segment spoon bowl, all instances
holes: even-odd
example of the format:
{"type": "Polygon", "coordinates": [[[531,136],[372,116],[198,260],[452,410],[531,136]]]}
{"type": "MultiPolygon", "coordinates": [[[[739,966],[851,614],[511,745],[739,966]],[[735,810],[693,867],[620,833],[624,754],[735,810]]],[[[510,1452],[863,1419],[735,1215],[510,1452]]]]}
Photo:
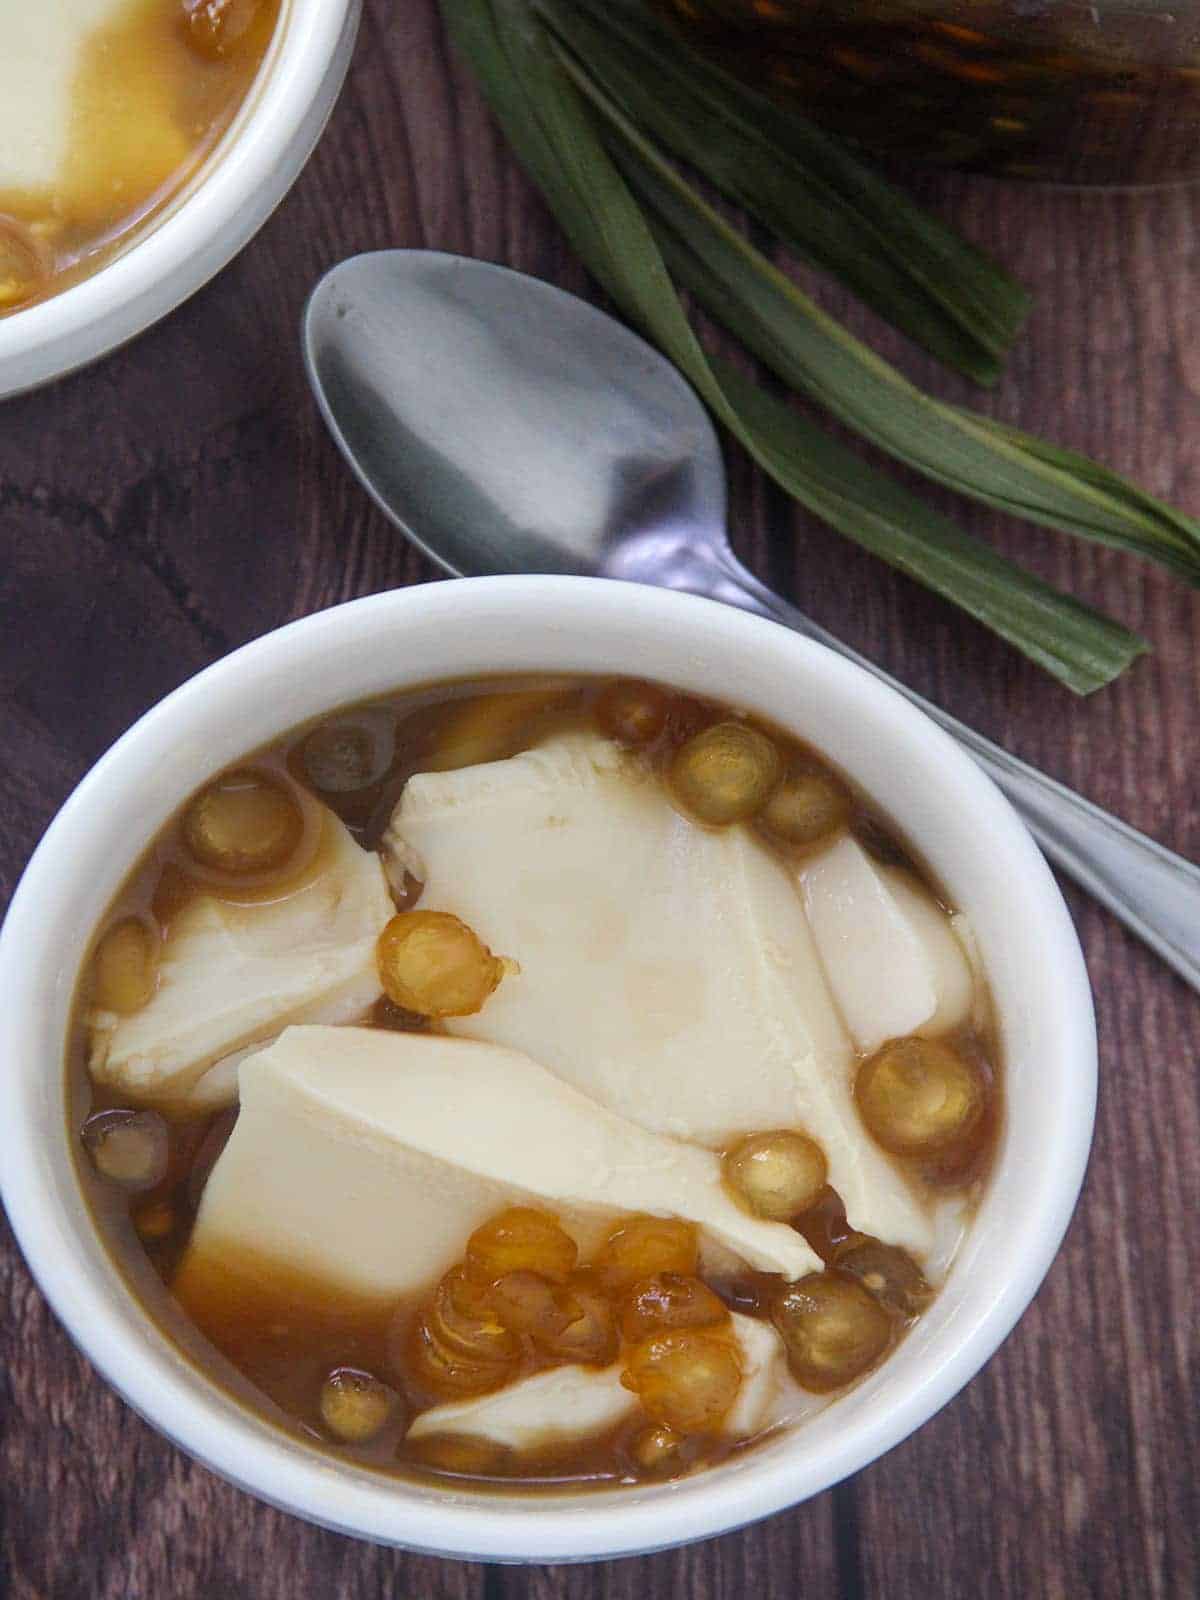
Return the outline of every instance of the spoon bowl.
{"type": "Polygon", "coordinates": [[[636,577],[636,551],[678,541],[725,542],[725,484],[719,445],[708,416],[688,384],[642,340],[599,310],[548,284],[486,263],[432,252],[389,252],[358,256],[331,270],[311,297],[304,324],[306,363],[327,424],[369,494],[419,548],[454,576],[486,576],[518,571],[636,577]]]}

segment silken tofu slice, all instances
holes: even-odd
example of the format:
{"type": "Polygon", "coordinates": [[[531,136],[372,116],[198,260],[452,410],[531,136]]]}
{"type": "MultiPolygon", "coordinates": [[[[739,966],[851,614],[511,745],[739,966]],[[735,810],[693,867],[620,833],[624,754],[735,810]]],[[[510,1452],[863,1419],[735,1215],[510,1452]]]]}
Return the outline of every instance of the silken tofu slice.
{"type": "Polygon", "coordinates": [[[0,0],[0,213],[95,228],[136,212],[189,160],[203,126],[191,127],[177,69],[165,68],[156,49],[147,45],[145,19],[125,0],[0,0]]]}
{"type": "Polygon", "coordinates": [[[656,777],[606,739],[573,733],[505,761],[409,779],[382,845],[425,883],[420,906],[456,913],[490,946],[520,963],[477,1015],[447,1022],[448,1031],[520,1049],[590,1097],[655,1132],[722,1148],[744,1132],[799,1127],[820,1142],[853,1226],[921,1255],[930,1243],[930,1222],[903,1178],[867,1135],[851,1099],[854,1049],[835,1007],[796,886],[779,860],[744,826],[708,831],[674,811],[656,777]]]}
{"type": "Polygon", "coordinates": [[[887,1040],[912,1034],[937,1035],[959,1026],[971,1014],[975,983],[969,959],[947,915],[905,869],[880,865],[848,834],[826,850],[805,862],[796,874],[824,970],[842,1015],[859,1049],[871,1053],[887,1040]]]}
{"type": "Polygon", "coordinates": [[[643,1212],[682,1217],[751,1266],[794,1278],[820,1265],[807,1243],[789,1227],[753,1218],[734,1202],[722,1183],[719,1159],[710,1152],[661,1138],[606,1110],[519,1053],[479,1042],[369,1028],[289,1027],[274,1044],[245,1060],[240,1069],[240,1111],[236,1126],[209,1177],[179,1281],[185,1301],[190,1270],[205,1271],[214,1259],[263,1260],[355,1296],[394,1299],[427,1288],[460,1258],[472,1230],[508,1205],[532,1203],[554,1211],[589,1255],[617,1214],[643,1212]]]}
{"type": "Polygon", "coordinates": [[[236,904],[202,893],[171,919],[160,959],[158,987],[147,1006],[126,1016],[95,1009],[89,1016],[89,1069],[93,1077],[133,1099],[210,1111],[237,1098],[236,1072],[217,1064],[234,1053],[271,1038],[290,1022],[359,1022],[382,992],[376,966],[375,941],[395,910],[379,857],[360,848],[335,814],[322,808],[322,834],[312,871],[291,894],[274,901],[236,904]]]}
{"type": "Polygon", "coordinates": [[[790,1387],[785,1348],[777,1332],[769,1324],[733,1312],[732,1319],[742,1358],[742,1382],[735,1402],[723,1421],[721,1432],[732,1437],[749,1437],[775,1420],[780,1396],[790,1387]]]}
{"type": "Polygon", "coordinates": [[[636,1394],[622,1385],[620,1363],[604,1368],[571,1365],[551,1369],[518,1380],[491,1394],[436,1406],[419,1414],[407,1431],[408,1440],[449,1435],[485,1439],[521,1455],[582,1441],[612,1429],[635,1412],[639,1404],[636,1394]]]}
{"type": "MultiPolygon", "coordinates": [[[[492,1394],[436,1406],[419,1414],[407,1431],[409,1440],[445,1435],[460,1435],[486,1439],[520,1454],[586,1440],[616,1426],[639,1410],[638,1396],[621,1383],[622,1361],[605,1368],[573,1365],[551,1369],[517,1381],[492,1394]]],[[[719,1431],[730,1438],[748,1437],[774,1421],[777,1401],[786,1383],[786,1356],[780,1338],[770,1326],[735,1313],[732,1319],[742,1361],[743,1374],[740,1390],[719,1431]]]]}
{"type": "Polygon", "coordinates": [[[119,14],[124,0],[37,0],[37,4],[0,5],[0,27],[4,32],[0,52],[0,196],[20,190],[51,191],[66,161],[74,111],[73,89],[83,48],[90,35],[119,14]]]}

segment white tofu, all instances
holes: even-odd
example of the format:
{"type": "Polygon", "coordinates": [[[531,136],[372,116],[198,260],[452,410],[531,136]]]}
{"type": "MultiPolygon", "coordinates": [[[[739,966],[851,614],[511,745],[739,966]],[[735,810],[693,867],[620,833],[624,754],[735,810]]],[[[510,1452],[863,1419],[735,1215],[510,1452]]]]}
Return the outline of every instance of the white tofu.
{"type": "Polygon", "coordinates": [[[912,1034],[936,1035],[960,1025],[971,1014],[974,992],[972,966],[949,918],[907,871],[877,864],[848,834],[799,868],[797,875],[815,941],[838,1007],[860,1051],[871,1052],[889,1039],[912,1034]]]}
{"type": "MultiPolygon", "coordinates": [[[[622,1361],[605,1368],[569,1366],[552,1369],[518,1381],[492,1394],[437,1406],[419,1414],[407,1432],[410,1439],[449,1434],[485,1438],[520,1454],[564,1443],[585,1440],[618,1425],[638,1409],[638,1396],[621,1384],[622,1361]]],[[[728,1437],[750,1437],[772,1422],[786,1378],[786,1353],[777,1333],[767,1324],[735,1314],[732,1320],[743,1360],[743,1377],[739,1395],[719,1430],[728,1437]]]]}
{"type": "Polygon", "coordinates": [[[287,1023],[359,1021],[382,992],[375,961],[375,941],[395,910],[379,858],[361,849],[334,813],[322,809],[322,834],[313,871],[294,892],[279,900],[239,905],[203,895],[192,901],[172,920],[161,956],[158,988],[146,1007],[126,1016],[96,1009],[89,1018],[91,1075],[134,1099],[211,1110],[236,1099],[236,1066],[216,1065],[234,1053],[275,1036],[287,1023]]]}
{"type": "Polygon", "coordinates": [[[71,130],[74,85],[82,49],[89,34],[120,13],[126,0],[0,0],[0,192],[48,190],[54,186],[66,161],[71,130]]]}
{"type": "Polygon", "coordinates": [[[743,1375],[738,1395],[723,1424],[722,1432],[733,1437],[747,1437],[756,1433],[776,1419],[779,1399],[789,1387],[785,1347],[779,1335],[768,1323],[735,1313],[732,1318],[742,1357],[743,1375]]]}
{"type": "Polygon", "coordinates": [[[532,1203],[554,1211],[589,1255],[616,1214],[642,1212],[686,1218],[750,1266],[794,1278],[820,1265],[806,1242],[789,1227],[753,1218],[734,1203],[722,1182],[719,1161],[712,1153],[656,1136],[609,1112],[520,1054],[484,1043],[360,1028],[292,1027],[240,1066],[240,1112],[236,1126],[208,1180],[192,1236],[191,1255],[257,1258],[280,1264],[341,1291],[383,1299],[425,1290],[462,1255],[470,1232],[507,1205],[532,1203]]]}
{"type": "Polygon", "coordinates": [[[928,1219],[902,1177],[866,1135],[851,1099],[854,1050],[834,1004],[796,886],[780,861],[744,826],[711,832],[678,816],[655,777],[605,739],[573,733],[506,761],[411,778],[383,840],[425,883],[421,906],[457,913],[496,951],[520,962],[478,1015],[448,1022],[449,1031],[522,1050],[596,1101],[656,1132],[721,1148],[744,1132],[799,1126],[821,1143],[853,1226],[921,1254],[931,1239],[928,1219]]]}
{"type": "Polygon", "coordinates": [[[493,1393],[471,1399],[439,1405],[420,1413],[407,1431],[409,1440],[441,1435],[461,1435],[486,1439],[520,1454],[592,1437],[616,1426],[635,1411],[639,1403],[636,1395],[621,1384],[621,1363],[603,1369],[574,1365],[554,1368],[517,1381],[493,1393]]]}

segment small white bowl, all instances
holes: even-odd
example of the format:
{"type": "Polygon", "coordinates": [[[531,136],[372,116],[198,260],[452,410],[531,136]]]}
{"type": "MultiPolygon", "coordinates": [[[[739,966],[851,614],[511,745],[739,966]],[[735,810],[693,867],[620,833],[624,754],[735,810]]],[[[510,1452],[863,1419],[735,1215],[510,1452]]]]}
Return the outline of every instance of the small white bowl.
{"type": "Polygon", "coordinates": [[[204,164],[161,213],[133,236],[133,241],[96,272],[60,293],[0,320],[0,399],[40,385],[93,361],[147,328],[200,288],[240,250],[268,218],[298,176],[327,121],[348,68],[361,10],[361,0],[283,0],[278,27],[256,80],[228,130],[204,164]]]}
{"type": "Polygon", "coordinates": [[[1090,992],[1074,927],[1043,859],[1005,799],[946,735],[893,691],[847,661],[773,624],[705,600],[614,581],[523,577],[446,582],[362,599],[283,627],[205,670],[140,719],[81,783],[44,837],[15,895],[0,941],[0,1126],[6,1131],[2,1197],[28,1262],[68,1331],[141,1415],[210,1467],[263,1499],[310,1520],[372,1540],[465,1558],[554,1562],[624,1555],[715,1535],[813,1496],[872,1460],[928,1419],[987,1361],[1034,1295],[1058,1247],[1082,1182],[1093,1123],[1097,1052],[1090,992]],[[599,673],[630,670],[759,713],[815,745],[880,803],[971,921],[998,1008],[1006,1069],[1006,1111],[995,1167],[978,1215],[941,1295],[881,1369],[814,1419],[704,1474],[673,1484],[544,1497],[442,1490],[375,1475],[287,1436],[218,1389],[160,1333],[133,1298],[99,1240],[80,1192],[66,1133],[63,1057],[77,972],[91,932],[134,860],[187,796],[213,774],[300,722],[369,696],[454,677],[552,671],[599,673]]]}

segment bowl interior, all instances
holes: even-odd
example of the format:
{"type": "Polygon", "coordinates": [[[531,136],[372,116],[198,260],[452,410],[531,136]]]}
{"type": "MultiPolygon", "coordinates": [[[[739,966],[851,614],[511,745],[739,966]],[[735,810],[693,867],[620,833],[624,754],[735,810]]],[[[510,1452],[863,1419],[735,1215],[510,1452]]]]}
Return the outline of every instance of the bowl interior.
{"type": "Polygon", "coordinates": [[[1090,995],[1074,929],[1043,859],[1003,798],[947,737],[890,690],[838,657],[775,626],[707,601],[594,579],[472,579],[372,597],[296,623],[219,662],[149,713],[91,772],[52,825],[20,885],[0,940],[0,981],[11,1000],[0,1020],[0,1051],[14,1067],[0,1082],[0,1112],[11,1135],[3,1176],[4,1200],[27,1257],[60,1316],[97,1365],[136,1408],[193,1454],[263,1498],[344,1531],[443,1553],[498,1559],[568,1560],[639,1551],[714,1534],[819,1492],[895,1443],[942,1405],[985,1362],[1033,1295],[1061,1239],[1081,1181],[1092,1129],[1096,1057],[1090,995]],[[139,1310],[93,1231],[64,1141],[63,1052],[76,973],[92,929],[136,857],[188,793],[219,769],[302,721],[371,695],[448,678],[538,671],[612,672],[636,665],[637,672],[762,714],[813,744],[862,785],[914,845],[972,925],[997,1005],[1006,1074],[1006,1117],[992,1181],[943,1292],[879,1372],[811,1421],[682,1484],[540,1498],[426,1489],[331,1462],[246,1411],[201,1375],[139,1310]]]}

